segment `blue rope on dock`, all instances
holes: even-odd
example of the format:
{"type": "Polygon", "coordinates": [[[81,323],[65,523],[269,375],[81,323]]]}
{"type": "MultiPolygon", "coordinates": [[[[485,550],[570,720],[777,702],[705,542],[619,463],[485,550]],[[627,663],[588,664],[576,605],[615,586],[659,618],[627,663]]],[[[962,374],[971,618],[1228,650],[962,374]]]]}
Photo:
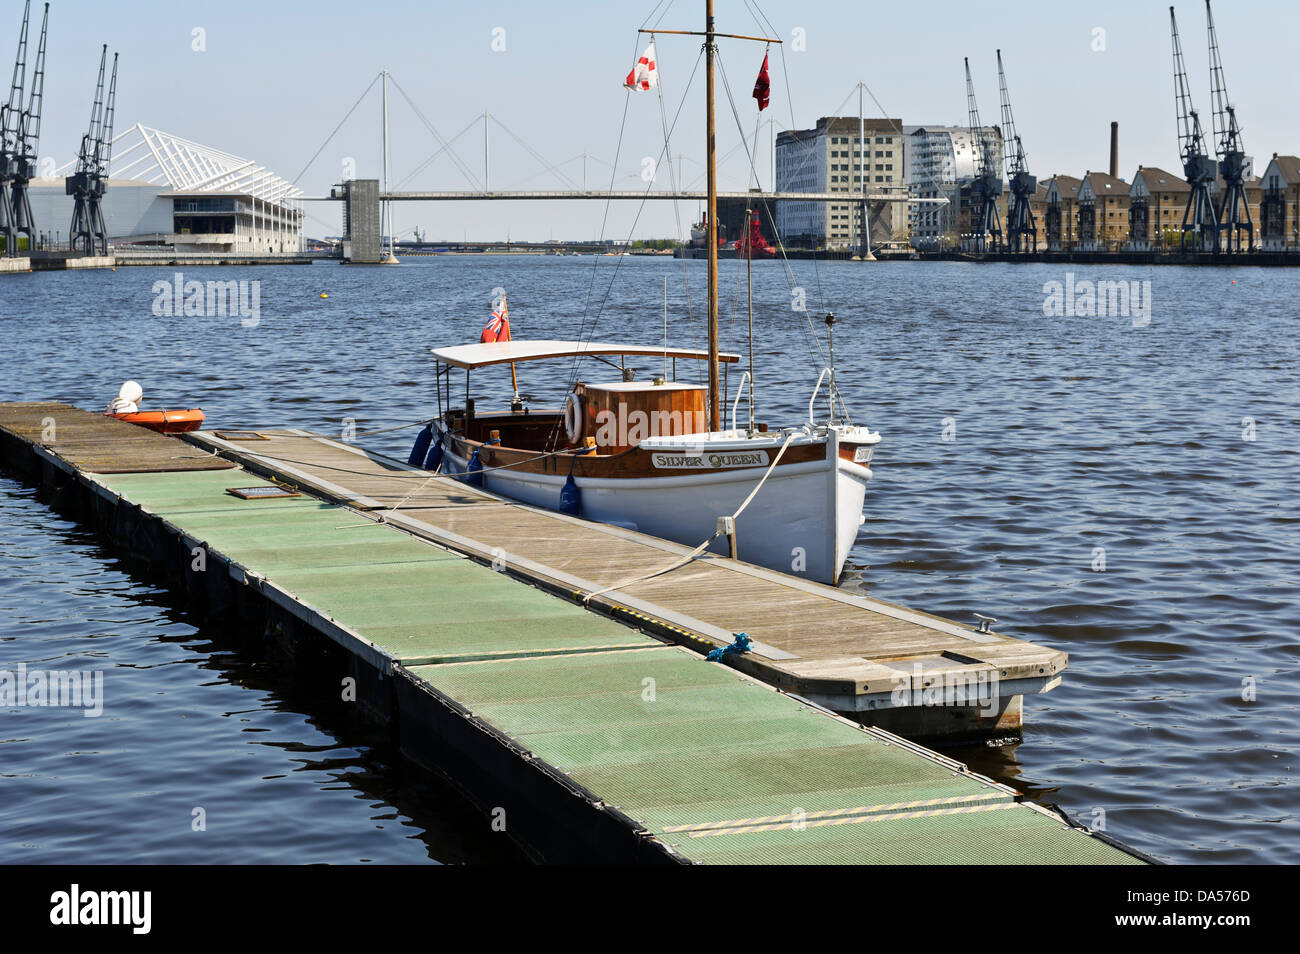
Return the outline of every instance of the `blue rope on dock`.
{"type": "Polygon", "coordinates": [[[751,646],[751,639],[745,632],[735,633],[734,643],[713,650],[706,657],[708,661],[720,662],[725,655],[748,652],[751,646]]]}

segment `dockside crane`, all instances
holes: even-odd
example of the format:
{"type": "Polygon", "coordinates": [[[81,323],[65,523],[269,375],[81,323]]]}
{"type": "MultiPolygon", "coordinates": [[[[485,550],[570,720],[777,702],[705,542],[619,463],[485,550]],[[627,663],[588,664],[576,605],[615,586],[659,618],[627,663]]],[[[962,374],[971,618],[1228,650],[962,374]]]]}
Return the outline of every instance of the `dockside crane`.
{"type": "Polygon", "coordinates": [[[1242,233],[1245,232],[1245,251],[1253,250],[1254,227],[1244,189],[1244,179],[1246,159],[1243,142],[1234,107],[1229,102],[1210,0],[1206,0],[1213,111],[1212,128],[1218,156],[1218,171],[1224,182],[1224,191],[1217,210],[1216,250],[1242,251],[1242,233]]]}
{"type": "Polygon", "coordinates": [[[30,204],[29,183],[37,174],[40,129],[42,108],[49,7],[47,2],[44,6],[42,25],[27,106],[21,115],[19,143],[14,172],[10,183],[9,204],[12,211],[11,220],[15,234],[27,236],[29,250],[35,249],[35,227],[30,204]]]}
{"type": "Polygon", "coordinates": [[[30,90],[27,90],[27,62],[30,16],[30,0],[26,2],[21,26],[9,100],[0,107],[0,232],[4,239],[6,256],[14,257],[19,253],[19,236],[26,236],[29,251],[35,248],[35,232],[29,196],[29,182],[36,174],[45,67],[49,4],[45,6],[30,90]],[[28,99],[24,105],[24,92],[28,99]]]}
{"type": "Polygon", "coordinates": [[[1002,244],[1002,232],[997,201],[1002,192],[1002,177],[993,156],[989,137],[984,134],[980,122],[968,57],[965,61],[965,69],[970,130],[972,145],[978,152],[975,176],[971,185],[973,244],[972,251],[981,252],[989,250],[1000,251],[1002,244]]]}
{"type": "Polygon", "coordinates": [[[1193,108],[1183,57],[1174,8],[1170,6],[1175,87],[1180,150],[1184,172],[1190,190],[1182,221],[1181,246],[1185,248],[1191,234],[1196,249],[1202,251],[1217,249],[1218,221],[1211,195],[1211,187],[1216,182],[1217,172],[1215,160],[1207,155],[1202,128],[1197,111],[1193,108]]]}
{"type": "Polygon", "coordinates": [[[118,54],[114,54],[107,98],[103,95],[107,61],[107,44],[102,49],[96,93],[87,134],[83,137],[76,171],[66,181],[65,192],[74,197],[70,236],[72,250],[88,254],[107,255],[108,237],[102,210],[102,201],[108,180],[113,131],[118,54]]]}
{"type": "Polygon", "coordinates": [[[1006,224],[1007,243],[1011,251],[1015,253],[1035,251],[1037,246],[1037,229],[1030,202],[1037,188],[1037,179],[1028,172],[1025,151],[1020,137],[1016,131],[1000,50],[997,50],[997,57],[1001,102],[1002,127],[1005,165],[1011,195],[1006,224]]]}
{"type": "Polygon", "coordinates": [[[0,105],[0,235],[4,240],[4,254],[11,257],[16,255],[16,235],[9,206],[10,185],[16,163],[16,143],[22,108],[23,87],[25,83],[25,61],[31,0],[27,1],[19,33],[18,48],[8,102],[0,105]]]}

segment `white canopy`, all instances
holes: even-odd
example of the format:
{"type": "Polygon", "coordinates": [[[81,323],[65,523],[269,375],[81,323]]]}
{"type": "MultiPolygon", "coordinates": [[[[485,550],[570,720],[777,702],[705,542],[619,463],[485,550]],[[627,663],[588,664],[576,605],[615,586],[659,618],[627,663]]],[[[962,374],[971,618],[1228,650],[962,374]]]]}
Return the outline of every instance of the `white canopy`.
{"type": "MultiPolygon", "coordinates": [[[[441,363],[461,368],[472,369],[498,364],[581,356],[612,356],[635,355],[704,360],[708,360],[708,352],[700,350],[606,343],[551,340],[513,340],[506,342],[469,344],[431,350],[434,356],[441,363]]],[[[719,353],[719,362],[736,364],[741,358],[737,354],[719,353]]]]}

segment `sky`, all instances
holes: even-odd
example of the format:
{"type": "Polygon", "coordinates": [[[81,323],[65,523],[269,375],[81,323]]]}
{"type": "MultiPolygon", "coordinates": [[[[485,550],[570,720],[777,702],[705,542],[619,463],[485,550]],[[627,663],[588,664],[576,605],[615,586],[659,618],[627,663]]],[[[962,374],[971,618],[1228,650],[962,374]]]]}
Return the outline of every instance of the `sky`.
{"type": "MultiPolygon", "coordinates": [[[[659,95],[625,92],[621,83],[645,44],[637,28],[702,29],[702,0],[587,0],[357,3],[338,0],[185,2],[52,0],[40,154],[61,164],[74,158],[88,122],[101,43],[120,53],[116,130],[138,122],[257,161],[320,197],[352,167],[359,178],[380,177],[380,83],[363,93],[383,69],[389,70],[390,162],[394,189],[479,189],[484,172],[483,113],[489,113],[489,183],[493,189],[560,189],[583,183],[583,154],[590,188],[642,189],[649,159],[657,163],[656,187],[669,187],[659,95]],[[440,149],[407,97],[446,141],[466,130],[453,145],[459,164],[440,149]]],[[[963,57],[969,56],[983,122],[1000,118],[995,50],[1001,48],[1018,131],[1038,177],[1107,168],[1110,121],[1120,122],[1120,175],[1128,180],[1139,163],[1179,171],[1166,0],[864,2],[860,0],[715,0],[718,31],[771,35],[750,10],[760,8],[785,44],[772,47],[772,103],[760,119],[776,128],[807,128],[848,99],[840,114],[857,115],[856,84],[868,86],[867,115],[900,117],[905,124],[967,124],[963,57]]],[[[1259,173],[1273,153],[1300,154],[1300,4],[1292,0],[1218,0],[1215,12],[1228,89],[1259,173]]],[[[696,217],[696,204],[621,202],[400,203],[393,214],[399,235],[418,227],[432,240],[674,237],[696,217]]],[[[658,36],[663,112],[672,123],[671,152],[688,188],[703,189],[704,93],[702,68],[687,89],[701,46],[697,37],[658,36]]],[[[719,55],[746,137],[753,138],[757,111],[750,93],[766,48],[760,43],[722,39],[719,55]]],[[[1194,102],[1208,125],[1210,88],[1203,1],[1179,0],[1176,6],[1194,102]]],[[[745,189],[751,172],[720,77],[718,111],[720,189],[745,189]]],[[[20,0],[0,0],[0,70],[8,77],[22,8],[20,0]]],[[[338,203],[308,203],[308,235],[338,234],[338,203]]],[[[770,188],[770,125],[763,125],[755,164],[760,185],[770,188]]]]}

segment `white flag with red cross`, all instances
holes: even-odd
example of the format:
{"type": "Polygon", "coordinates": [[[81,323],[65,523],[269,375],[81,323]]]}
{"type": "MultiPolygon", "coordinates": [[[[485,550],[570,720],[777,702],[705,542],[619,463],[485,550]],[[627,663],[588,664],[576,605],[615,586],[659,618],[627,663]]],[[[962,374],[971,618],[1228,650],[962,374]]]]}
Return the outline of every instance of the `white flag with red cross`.
{"type": "Polygon", "coordinates": [[[657,65],[655,55],[654,41],[651,41],[633,69],[628,75],[624,84],[625,88],[636,90],[647,91],[656,86],[658,79],[657,65]]]}

